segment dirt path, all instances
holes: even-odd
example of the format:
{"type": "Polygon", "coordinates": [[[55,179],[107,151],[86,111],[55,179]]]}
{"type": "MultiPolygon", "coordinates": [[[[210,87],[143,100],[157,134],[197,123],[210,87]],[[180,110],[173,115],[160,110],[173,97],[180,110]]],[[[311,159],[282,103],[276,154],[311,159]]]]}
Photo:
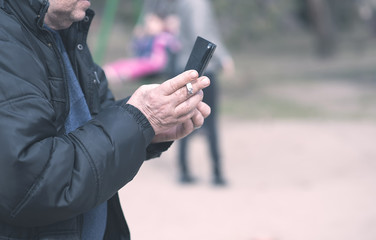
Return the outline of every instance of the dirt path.
{"type": "Polygon", "coordinates": [[[191,167],[196,177],[200,180],[196,185],[182,186],[177,183],[176,154],[176,144],[160,159],[145,163],[137,177],[120,192],[123,206],[134,240],[251,240],[263,236],[271,236],[279,240],[376,240],[376,122],[301,122],[297,121],[285,122],[248,122],[226,119],[221,122],[221,143],[226,175],[230,184],[224,188],[215,188],[210,185],[210,165],[205,139],[201,136],[197,135],[191,145],[192,156],[191,167]]]}

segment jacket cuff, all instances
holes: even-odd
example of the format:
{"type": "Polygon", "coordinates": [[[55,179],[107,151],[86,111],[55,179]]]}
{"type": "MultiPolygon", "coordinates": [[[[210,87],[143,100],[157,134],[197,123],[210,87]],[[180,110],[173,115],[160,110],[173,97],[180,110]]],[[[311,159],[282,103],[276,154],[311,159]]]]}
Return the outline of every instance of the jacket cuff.
{"type": "Polygon", "coordinates": [[[160,157],[161,153],[167,150],[172,145],[173,141],[168,141],[170,142],[164,142],[160,143],[150,144],[147,148],[147,154],[146,158],[148,161],[148,159],[160,157]]]}
{"type": "MultiPolygon", "coordinates": [[[[151,134],[147,134],[147,136],[151,136],[154,137],[155,133],[150,123],[143,113],[137,108],[132,105],[125,103],[128,101],[123,101],[121,105],[122,107],[134,117],[136,121],[141,127],[143,131],[147,131],[153,133],[151,134]]],[[[170,142],[166,142],[151,144],[147,147],[146,152],[147,154],[146,159],[148,159],[155,158],[160,156],[162,152],[166,151],[172,145],[173,141],[168,141],[170,142]]],[[[149,142],[151,142],[152,138],[151,138],[149,142]]]]}
{"type": "Polygon", "coordinates": [[[148,142],[150,143],[152,139],[155,135],[155,133],[150,123],[143,113],[138,109],[132,105],[128,104],[123,104],[120,106],[124,108],[123,109],[133,116],[136,122],[141,128],[147,138],[148,142]]]}

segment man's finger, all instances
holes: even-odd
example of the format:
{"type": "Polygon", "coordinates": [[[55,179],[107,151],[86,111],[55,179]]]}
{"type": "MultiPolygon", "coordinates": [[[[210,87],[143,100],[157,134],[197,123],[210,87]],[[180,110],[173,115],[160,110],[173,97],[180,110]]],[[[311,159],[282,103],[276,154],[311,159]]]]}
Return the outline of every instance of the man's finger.
{"type": "Polygon", "coordinates": [[[197,79],[196,81],[190,82],[192,88],[190,93],[189,90],[187,86],[185,86],[185,85],[170,95],[173,99],[170,101],[173,101],[176,105],[176,106],[186,101],[190,98],[195,96],[197,94],[201,95],[202,90],[210,85],[210,79],[204,76],[197,79]]]}
{"type": "Polygon", "coordinates": [[[210,115],[211,111],[211,110],[210,106],[203,102],[200,102],[197,106],[198,111],[200,111],[204,118],[208,117],[210,115]]]}
{"type": "Polygon", "coordinates": [[[175,112],[176,116],[180,117],[188,114],[198,107],[196,106],[202,101],[203,97],[203,92],[201,89],[200,91],[187,99],[177,104],[175,108],[175,112]]]}
{"type": "Polygon", "coordinates": [[[191,119],[192,122],[195,129],[199,128],[203,125],[204,121],[204,117],[200,111],[196,109],[191,119]]]}
{"type": "Polygon", "coordinates": [[[197,71],[193,70],[188,70],[190,71],[186,71],[173,78],[168,80],[161,84],[160,88],[162,89],[165,95],[170,95],[175,92],[179,89],[183,87],[186,87],[186,84],[195,80],[198,78],[198,74],[197,71]]]}

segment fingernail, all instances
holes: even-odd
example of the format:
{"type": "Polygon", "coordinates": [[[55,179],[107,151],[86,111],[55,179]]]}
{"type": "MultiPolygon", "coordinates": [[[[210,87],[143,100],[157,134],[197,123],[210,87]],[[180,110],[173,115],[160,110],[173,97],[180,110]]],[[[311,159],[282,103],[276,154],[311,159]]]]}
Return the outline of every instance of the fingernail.
{"type": "Polygon", "coordinates": [[[197,78],[198,76],[198,75],[197,71],[193,70],[190,72],[190,77],[193,78],[197,78]]]}
{"type": "Polygon", "coordinates": [[[206,84],[206,85],[210,83],[210,80],[206,77],[202,79],[202,83],[206,84]]]}

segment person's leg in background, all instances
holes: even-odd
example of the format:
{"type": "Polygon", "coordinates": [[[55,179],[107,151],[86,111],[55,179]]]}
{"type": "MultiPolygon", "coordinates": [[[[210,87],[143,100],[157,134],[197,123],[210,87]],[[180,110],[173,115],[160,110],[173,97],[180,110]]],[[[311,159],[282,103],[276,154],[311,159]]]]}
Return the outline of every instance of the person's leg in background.
{"type": "Polygon", "coordinates": [[[206,131],[206,135],[209,144],[212,163],[213,184],[218,185],[224,185],[227,183],[223,177],[220,152],[219,147],[217,119],[218,115],[218,87],[219,83],[215,73],[211,72],[208,72],[204,74],[211,79],[211,84],[208,88],[204,89],[204,97],[203,101],[208,104],[211,108],[211,113],[205,120],[203,127],[206,131]]]}
{"type": "MultiPolygon", "coordinates": [[[[217,88],[218,84],[215,73],[209,72],[204,74],[211,79],[211,84],[208,88],[204,89],[204,97],[203,101],[208,104],[211,108],[211,114],[206,118],[202,129],[198,130],[204,132],[208,141],[210,151],[210,155],[212,162],[212,167],[213,185],[225,185],[226,182],[223,176],[221,163],[221,159],[219,147],[218,134],[217,120],[218,100],[218,90],[217,88]]],[[[194,135],[193,134],[184,138],[179,141],[179,165],[180,183],[191,183],[195,182],[195,178],[191,174],[188,165],[188,143],[194,135]]]]}
{"type": "Polygon", "coordinates": [[[195,180],[192,176],[188,167],[187,160],[188,157],[187,154],[188,141],[190,140],[190,137],[188,136],[180,140],[179,141],[179,169],[180,179],[179,179],[181,183],[193,183],[195,180]]]}

